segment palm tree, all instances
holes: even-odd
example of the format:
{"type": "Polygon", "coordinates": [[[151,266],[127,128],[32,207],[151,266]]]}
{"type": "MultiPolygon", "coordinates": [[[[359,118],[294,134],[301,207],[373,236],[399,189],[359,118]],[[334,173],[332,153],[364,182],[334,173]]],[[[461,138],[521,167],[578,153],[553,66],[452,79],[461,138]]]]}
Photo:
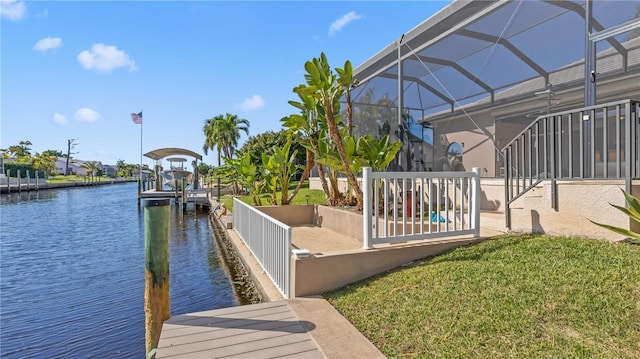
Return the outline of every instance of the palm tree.
{"type": "Polygon", "coordinates": [[[206,155],[209,149],[217,148],[218,152],[218,166],[220,166],[220,154],[223,153],[225,157],[232,158],[241,135],[241,131],[248,135],[249,131],[249,121],[245,119],[241,119],[236,115],[226,113],[226,115],[219,115],[205,121],[203,130],[205,135],[205,143],[203,149],[206,155]]]}
{"type": "Polygon", "coordinates": [[[41,153],[36,153],[35,157],[31,160],[37,170],[41,170],[45,172],[45,175],[48,175],[54,172],[56,168],[56,157],[45,151],[41,153]]]}
{"type": "MultiPolygon", "coordinates": [[[[218,167],[221,167],[221,152],[228,158],[232,158],[239,139],[241,130],[248,135],[249,131],[249,121],[245,119],[241,119],[236,115],[226,113],[226,115],[218,115],[210,119],[206,120],[203,129],[205,136],[205,143],[202,147],[206,155],[209,149],[217,148],[218,154],[218,167]]],[[[218,176],[218,199],[220,196],[220,179],[218,176]]]]}
{"type": "Polygon", "coordinates": [[[119,159],[116,164],[116,172],[117,176],[127,177],[126,176],[126,164],[123,159],[119,159]]]}
{"type": "Polygon", "coordinates": [[[4,150],[14,157],[19,161],[25,158],[29,159],[31,156],[31,150],[30,146],[32,145],[31,141],[25,140],[27,141],[20,141],[18,145],[9,146],[7,150],[4,150]]]}
{"type": "Polygon", "coordinates": [[[85,168],[87,172],[87,175],[90,176],[92,182],[96,172],[97,172],[98,168],[97,162],[95,161],[89,161],[84,163],[79,167],[85,168]]]}

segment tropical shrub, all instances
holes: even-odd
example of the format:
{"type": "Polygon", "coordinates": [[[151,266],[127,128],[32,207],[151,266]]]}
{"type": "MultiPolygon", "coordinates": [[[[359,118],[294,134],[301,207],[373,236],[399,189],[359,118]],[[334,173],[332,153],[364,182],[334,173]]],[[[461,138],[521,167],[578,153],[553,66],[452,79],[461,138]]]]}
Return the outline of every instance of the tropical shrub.
{"type": "MultiPolygon", "coordinates": [[[[610,205],[622,212],[630,218],[635,221],[640,223],[640,199],[623,190],[622,189],[628,207],[624,207],[615,205],[610,203],[610,205]]],[[[596,222],[592,221],[591,222],[603,228],[605,228],[614,232],[625,236],[629,238],[633,243],[640,244],[640,233],[636,232],[626,229],[596,222]]]]}

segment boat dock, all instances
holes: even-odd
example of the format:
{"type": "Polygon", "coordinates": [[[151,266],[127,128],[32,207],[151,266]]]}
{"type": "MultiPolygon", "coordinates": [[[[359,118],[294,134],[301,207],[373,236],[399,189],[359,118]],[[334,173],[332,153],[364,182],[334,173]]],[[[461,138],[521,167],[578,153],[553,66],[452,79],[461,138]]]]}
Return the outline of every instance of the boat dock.
{"type": "Polygon", "coordinates": [[[175,316],[164,323],[156,358],[232,358],[236,357],[273,358],[291,356],[309,358],[324,358],[303,326],[296,318],[290,307],[283,301],[279,301],[221,309],[175,316]]]}
{"type": "Polygon", "coordinates": [[[385,358],[383,354],[358,331],[325,300],[319,297],[307,297],[226,308],[174,316],[164,322],[162,332],[155,358],[185,359],[190,358],[250,358],[254,359],[267,358],[372,358],[385,358]]]}
{"type": "Polygon", "coordinates": [[[154,189],[150,189],[140,193],[140,198],[143,199],[156,198],[154,199],[162,198],[175,199],[183,202],[183,204],[192,203],[200,205],[209,206],[210,204],[209,198],[210,198],[210,189],[189,189],[185,190],[184,195],[181,190],[175,191],[161,191],[154,189]]]}

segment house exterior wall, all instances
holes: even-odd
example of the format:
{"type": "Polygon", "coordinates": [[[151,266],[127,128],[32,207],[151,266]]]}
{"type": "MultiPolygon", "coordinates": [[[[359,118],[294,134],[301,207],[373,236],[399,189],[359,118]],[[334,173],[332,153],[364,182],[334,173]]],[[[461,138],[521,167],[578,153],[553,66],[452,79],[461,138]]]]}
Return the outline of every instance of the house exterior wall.
{"type": "Polygon", "coordinates": [[[511,215],[512,231],[528,233],[544,233],[563,236],[573,236],[596,239],[602,239],[614,241],[624,239],[624,237],[595,225],[591,221],[629,229],[630,225],[628,218],[618,210],[610,205],[611,204],[625,207],[625,201],[621,189],[624,189],[624,181],[558,181],[558,211],[554,210],[551,206],[551,186],[549,182],[544,182],[534,188],[515,201],[511,205],[511,215]]]}
{"type": "MultiPolygon", "coordinates": [[[[69,167],[70,173],[76,174],[78,175],[85,176],[86,174],[86,169],[81,167],[76,164],[75,164],[70,161],[69,163],[69,167]]],[[[66,162],[66,158],[58,158],[56,161],[56,166],[58,173],[63,174],[65,174],[66,162]]]]}
{"type": "Polygon", "coordinates": [[[496,149],[494,145],[494,120],[490,113],[487,111],[474,114],[471,121],[468,117],[457,117],[450,120],[437,122],[433,123],[434,129],[435,164],[434,171],[442,171],[444,163],[446,159],[446,154],[449,144],[456,142],[460,143],[463,148],[462,159],[462,167],[454,170],[469,171],[474,167],[479,167],[481,170],[481,176],[492,176],[495,171],[495,167],[496,149]]]}

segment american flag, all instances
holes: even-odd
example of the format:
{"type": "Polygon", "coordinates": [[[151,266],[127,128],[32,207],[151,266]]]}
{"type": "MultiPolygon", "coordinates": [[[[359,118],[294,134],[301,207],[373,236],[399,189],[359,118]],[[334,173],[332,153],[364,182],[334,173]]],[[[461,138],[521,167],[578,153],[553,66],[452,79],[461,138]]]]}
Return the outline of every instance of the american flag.
{"type": "Polygon", "coordinates": [[[133,122],[136,124],[142,124],[142,112],[138,113],[131,113],[131,117],[133,122]]]}

